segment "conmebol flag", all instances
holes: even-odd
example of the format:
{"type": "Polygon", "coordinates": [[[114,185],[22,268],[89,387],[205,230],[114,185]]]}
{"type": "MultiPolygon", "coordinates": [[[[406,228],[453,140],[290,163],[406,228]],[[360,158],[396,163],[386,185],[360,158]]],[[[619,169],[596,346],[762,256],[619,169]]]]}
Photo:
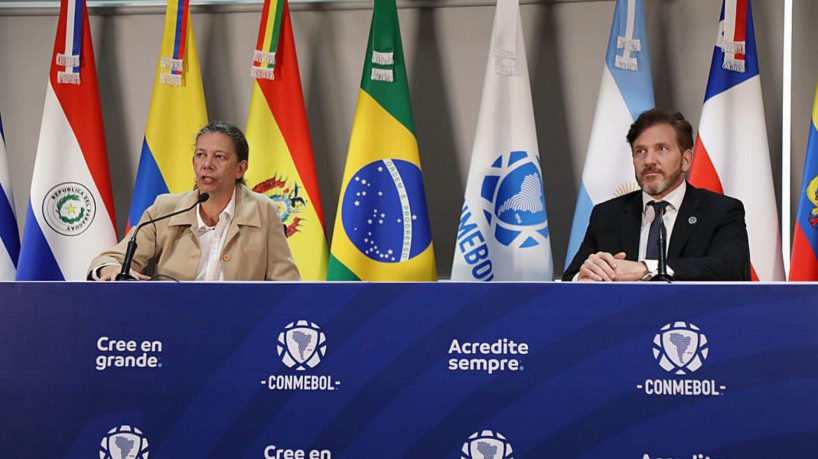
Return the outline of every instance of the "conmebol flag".
{"type": "Polygon", "coordinates": [[[19,236],[14,207],[14,202],[10,176],[7,164],[7,154],[5,146],[5,137],[1,116],[0,119],[0,281],[14,281],[20,248],[19,236]]]}
{"type": "Polygon", "coordinates": [[[553,280],[553,266],[536,131],[524,41],[518,0],[498,0],[470,168],[458,230],[451,279],[461,281],[520,280],[553,280]]]}
{"type": "Polygon", "coordinates": [[[642,0],[617,0],[614,13],[596,109],[573,221],[565,266],[571,263],[584,237],[593,206],[612,198],[638,189],[630,156],[630,149],[625,138],[629,127],[641,113],[654,107],[654,97],[646,31],[645,30],[642,0]]]}
{"type": "Polygon", "coordinates": [[[31,192],[17,271],[17,280],[84,280],[90,260],[98,253],[116,243],[115,216],[93,50],[85,0],[62,0],[54,49],[52,54],[43,115],[31,187],[31,192]]]}
{"type": "Polygon", "coordinates": [[[740,199],[745,206],[753,279],[765,281],[785,280],[777,210],[771,170],[756,46],[750,1],[746,0],[725,0],[722,5],[718,38],[714,51],[689,179],[691,184],[740,199]]]}
{"type": "Polygon", "coordinates": [[[794,231],[790,266],[789,281],[818,281],[818,127],[818,89],[816,89],[816,96],[812,114],[799,202],[796,218],[796,223],[794,231]]]}
{"type": "Polygon", "coordinates": [[[436,281],[436,269],[410,100],[395,0],[375,0],[373,15],[357,108],[354,120],[335,223],[328,276],[332,280],[401,281],[436,281]]]}
{"type": "Polygon", "coordinates": [[[275,202],[286,229],[287,239],[303,280],[326,280],[329,251],[324,228],[324,219],[300,78],[291,22],[287,0],[265,0],[252,69],[254,81],[246,134],[250,149],[250,165],[245,178],[254,191],[265,194],[275,202]]]}
{"type": "Polygon", "coordinates": [[[128,220],[128,226],[137,223],[145,209],[151,205],[157,195],[165,193],[176,193],[193,189],[194,177],[192,170],[192,149],[197,131],[208,122],[200,71],[189,10],[189,0],[168,0],[164,32],[154,84],[153,92],[128,220]]]}

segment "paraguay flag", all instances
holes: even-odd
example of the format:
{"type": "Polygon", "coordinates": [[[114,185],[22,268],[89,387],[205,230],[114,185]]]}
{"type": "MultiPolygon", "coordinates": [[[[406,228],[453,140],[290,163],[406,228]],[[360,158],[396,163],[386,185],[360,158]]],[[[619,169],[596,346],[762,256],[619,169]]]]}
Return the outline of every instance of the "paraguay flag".
{"type": "Polygon", "coordinates": [[[98,253],[116,243],[115,216],[93,50],[85,0],[62,0],[45,99],[45,103],[17,274],[17,280],[85,280],[89,263],[98,253]]]}
{"type": "Polygon", "coordinates": [[[0,281],[10,281],[15,279],[16,270],[20,248],[19,236],[15,213],[13,196],[10,176],[7,164],[7,154],[5,146],[5,137],[1,116],[0,118],[0,241],[0,281]]]}
{"type": "Polygon", "coordinates": [[[630,126],[641,113],[654,107],[654,97],[642,0],[617,0],[615,8],[596,109],[572,226],[565,266],[570,264],[583,240],[593,206],[610,199],[639,189],[634,174],[631,158],[631,150],[625,138],[630,126]]]}
{"type": "Polygon", "coordinates": [[[294,41],[287,0],[265,0],[252,69],[254,81],[246,134],[251,154],[248,170],[244,177],[254,191],[265,194],[273,200],[286,229],[286,237],[303,280],[326,280],[329,251],[325,233],[324,220],[294,41]]]}
{"type": "Polygon", "coordinates": [[[778,215],[772,176],[751,7],[749,0],[725,0],[722,6],[717,41],[714,51],[689,180],[695,186],[740,199],[745,206],[753,279],[764,281],[784,280],[784,274],[778,215]]]}
{"type": "Polygon", "coordinates": [[[198,58],[196,50],[189,10],[189,0],[168,0],[164,32],[154,84],[153,92],[128,220],[128,227],[137,223],[145,209],[151,205],[159,194],[188,191],[193,188],[195,179],[192,168],[192,159],[195,136],[199,129],[208,123],[198,58]]]}
{"type": "Polygon", "coordinates": [[[553,267],[549,231],[540,166],[540,160],[523,33],[518,0],[498,0],[470,168],[458,230],[451,279],[459,281],[524,280],[553,280],[553,267]]]}
{"type": "Polygon", "coordinates": [[[328,277],[332,280],[397,281],[436,281],[436,271],[433,248],[412,113],[395,0],[375,0],[362,80],[341,189],[333,237],[328,277]]]}
{"type": "Polygon", "coordinates": [[[793,238],[789,281],[818,281],[818,275],[818,127],[818,89],[816,89],[816,96],[813,109],[799,201],[793,238]]]}

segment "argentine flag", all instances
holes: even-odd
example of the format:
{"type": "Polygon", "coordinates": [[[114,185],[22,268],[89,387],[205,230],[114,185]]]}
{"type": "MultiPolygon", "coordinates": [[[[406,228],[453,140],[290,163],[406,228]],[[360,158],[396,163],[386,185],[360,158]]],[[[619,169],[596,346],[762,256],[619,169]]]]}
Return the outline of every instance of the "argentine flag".
{"type": "Polygon", "coordinates": [[[0,119],[0,240],[3,240],[0,244],[0,281],[14,281],[20,248],[18,231],[14,207],[14,202],[9,171],[7,165],[7,154],[5,146],[5,137],[1,116],[0,119]]]}
{"type": "Polygon", "coordinates": [[[457,281],[474,281],[553,280],[553,266],[550,239],[540,166],[540,155],[537,138],[524,41],[518,0],[498,0],[470,168],[458,230],[451,279],[457,281]]]}
{"type": "Polygon", "coordinates": [[[17,280],[84,280],[91,260],[100,252],[116,243],[115,216],[94,58],[85,0],[62,0],[54,50],[52,55],[31,191],[17,273],[17,280]]]}
{"type": "Polygon", "coordinates": [[[626,135],[631,124],[641,113],[654,107],[654,99],[647,40],[644,22],[642,0],[617,0],[611,30],[596,109],[572,226],[565,266],[569,265],[583,240],[593,206],[615,197],[639,189],[634,174],[629,146],[626,140],[626,135]]]}

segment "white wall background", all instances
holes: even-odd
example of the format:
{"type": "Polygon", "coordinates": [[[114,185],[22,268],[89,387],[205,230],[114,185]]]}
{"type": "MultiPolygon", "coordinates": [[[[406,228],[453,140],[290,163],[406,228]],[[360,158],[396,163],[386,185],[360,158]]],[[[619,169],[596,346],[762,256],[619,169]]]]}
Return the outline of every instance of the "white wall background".
{"type": "MultiPolygon", "coordinates": [[[[494,10],[493,2],[483,0],[399,1],[399,13],[438,266],[442,278],[450,274],[455,235],[473,139],[494,10]]],[[[578,186],[587,147],[615,1],[539,1],[522,7],[556,272],[562,271],[578,186]]],[[[371,18],[371,2],[292,3],[294,30],[328,232],[332,231],[371,18]]],[[[145,127],[164,20],[164,7],[139,6],[91,9],[91,22],[120,235],[125,224],[145,127]]],[[[23,226],[42,112],[46,82],[57,19],[57,9],[7,8],[0,3],[0,98],[19,222],[23,226]]],[[[715,41],[721,0],[644,0],[657,106],[681,110],[697,127],[715,41]]],[[[251,90],[250,62],[257,35],[261,4],[194,7],[193,26],[200,57],[209,117],[245,126],[251,90]]],[[[814,50],[818,1],[795,0],[793,104],[792,199],[786,206],[796,208],[818,65],[814,50]]],[[[775,185],[780,188],[783,18],[784,0],[752,0],[775,185]]]]}

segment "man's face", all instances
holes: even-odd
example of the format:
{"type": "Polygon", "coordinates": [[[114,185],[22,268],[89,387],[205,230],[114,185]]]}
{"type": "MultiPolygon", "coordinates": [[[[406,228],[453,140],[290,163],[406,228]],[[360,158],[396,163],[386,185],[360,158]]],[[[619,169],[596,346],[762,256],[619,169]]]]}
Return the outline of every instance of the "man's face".
{"type": "Polygon", "coordinates": [[[193,159],[193,165],[196,176],[197,188],[202,192],[207,192],[214,196],[231,196],[237,180],[243,176],[247,169],[247,161],[239,161],[233,143],[229,137],[220,133],[207,133],[200,136],[197,141],[193,159]]]}
{"type": "Polygon", "coordinates": [[[657,124],[646,129],[634,140],[632,148],[632,157],[636,179],[642,190],[658,200],[663,198],[670,192],[677,188],[684,180],[684,174],[689,170],[692,160],[692,154],[690,150],[681,151],[674,128],[667,124],[657,124]]]}

